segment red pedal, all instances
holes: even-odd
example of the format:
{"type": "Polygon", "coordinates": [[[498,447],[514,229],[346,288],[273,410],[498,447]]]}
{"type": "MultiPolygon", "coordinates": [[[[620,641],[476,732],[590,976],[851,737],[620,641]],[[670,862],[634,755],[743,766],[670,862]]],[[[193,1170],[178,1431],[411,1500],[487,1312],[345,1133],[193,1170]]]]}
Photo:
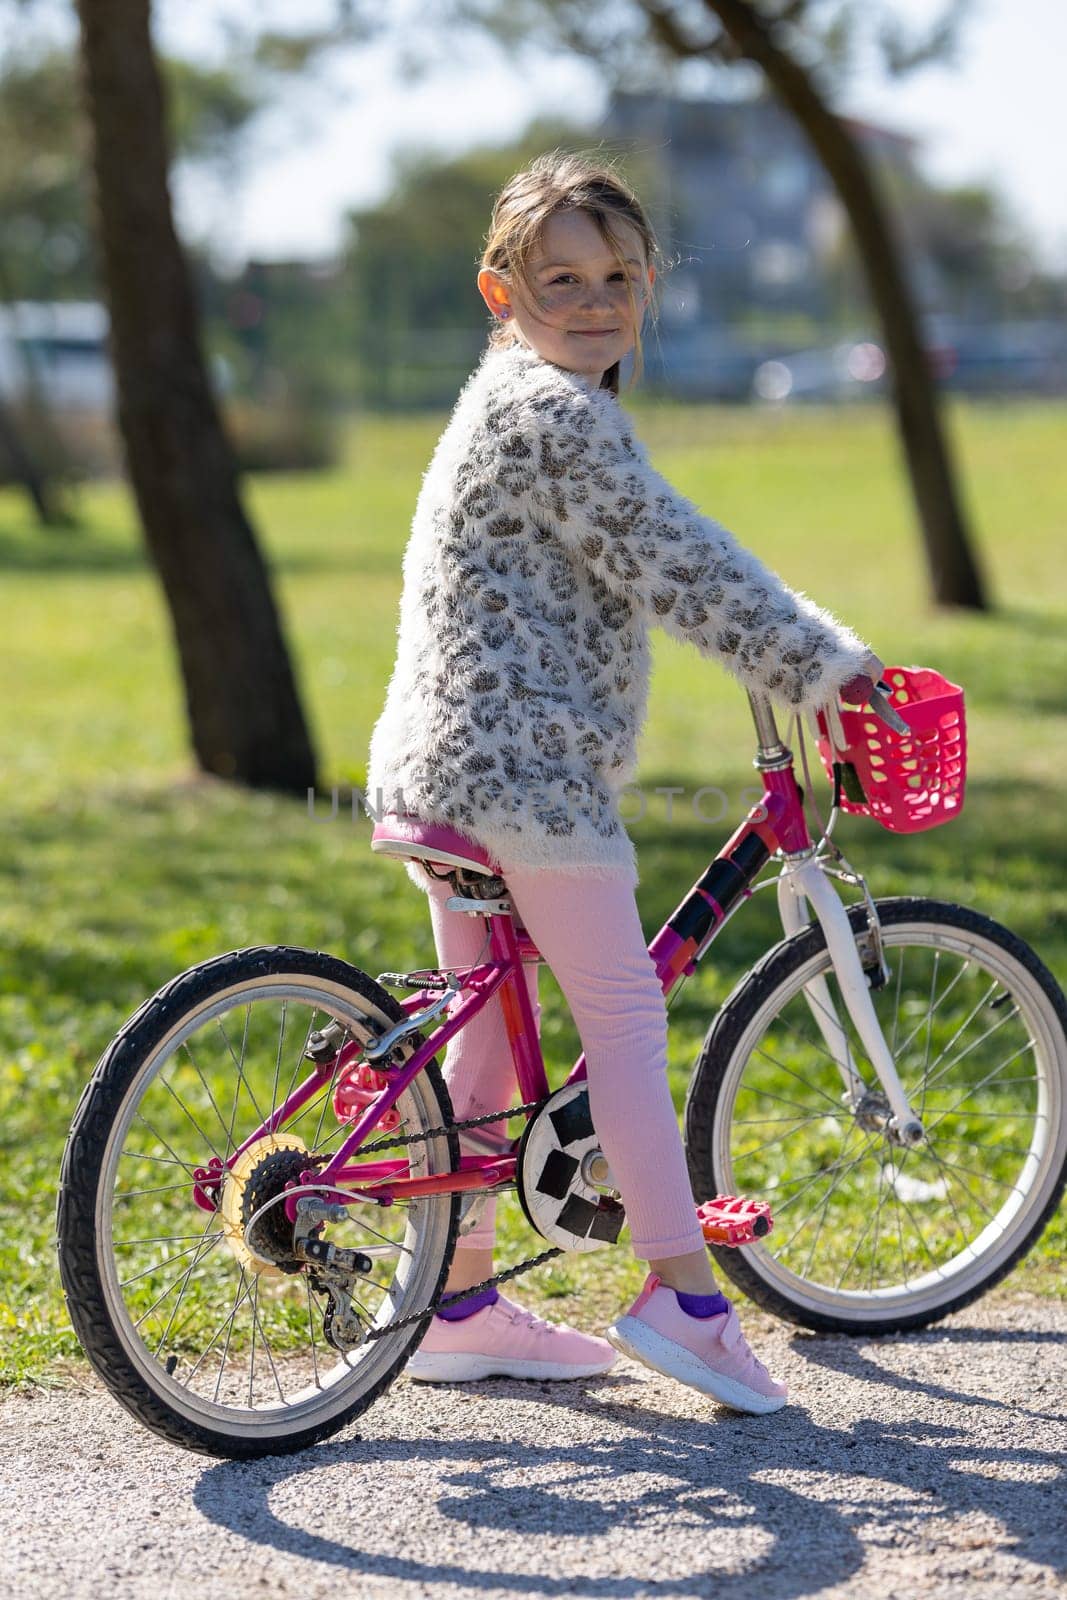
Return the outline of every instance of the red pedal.
{"type": "Polygon", "coordinates": [[[773,1227],[770,1205],[764,1201],[722,1195],[697,1206],[696,1213],[706,1241],[710,1244],[732,1248],[751,1243],[767,1235],[773,1227]]]}

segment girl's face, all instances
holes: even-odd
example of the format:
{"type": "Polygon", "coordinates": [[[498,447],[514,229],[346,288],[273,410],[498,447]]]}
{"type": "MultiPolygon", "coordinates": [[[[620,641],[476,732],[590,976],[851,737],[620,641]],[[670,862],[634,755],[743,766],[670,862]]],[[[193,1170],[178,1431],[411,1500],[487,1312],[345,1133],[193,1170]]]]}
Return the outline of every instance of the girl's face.
{"type": "Polygon", "coordinates": [[[523,341],[543,358],[564,369],[599,379],[605,371],[629,352],[636,340],[638,323],[646,308],[655,270],[647,265],[642,239],[635,226],[621,218],[612,219],[611,226],[625,265],[621,266],[589,214],[581,209],[554,213],[548,220],[526,266],[534,294],[533,298],[521,283],[510,284],[490,268],[483,268],[478,277],[479,288],[492,314],[509,313],[523,341]]]}

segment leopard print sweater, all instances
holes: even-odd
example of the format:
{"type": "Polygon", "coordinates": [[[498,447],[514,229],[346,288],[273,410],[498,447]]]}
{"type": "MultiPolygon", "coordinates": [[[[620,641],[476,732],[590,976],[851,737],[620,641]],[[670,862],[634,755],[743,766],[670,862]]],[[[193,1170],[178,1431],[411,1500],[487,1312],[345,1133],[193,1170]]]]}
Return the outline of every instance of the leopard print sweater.
{"type": "MultiPolygon", "coordinates": [[[[867,649],[857,636],[780,580],[656,473],[615,395],[515,344],[488,350],[467,382],[425,474],[404,559],[396,664],[370,747],[366,800],[375,813],[398,811],[449,824],[484,845],[501,864],[637,876],[633,847],[618,812],[618,794],[635,776],[637,739],[647,710],[650,625],[655,623],[724,664],[745,686],[766,691],[788,708],[807,710],[831,697],[863,664],[867,649]]],[[[411,868],[411,880],[426,887],[420,869],[411,868]]]]}

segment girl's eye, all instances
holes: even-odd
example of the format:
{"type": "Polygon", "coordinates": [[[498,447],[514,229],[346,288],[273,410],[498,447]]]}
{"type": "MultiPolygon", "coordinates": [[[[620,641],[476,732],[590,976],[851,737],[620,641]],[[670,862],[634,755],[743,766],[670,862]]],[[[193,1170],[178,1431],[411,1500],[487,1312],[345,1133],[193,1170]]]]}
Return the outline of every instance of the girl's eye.
{"type": "MultiPolygon", "coordinates": [[[[549,281],[552,285],[566,281],[574,281],[572,274],[562,274],[549,281]]],[[[610,278],[616,280],[626,281],[627,275],[620,270],[610,274],[610,278]]]]}

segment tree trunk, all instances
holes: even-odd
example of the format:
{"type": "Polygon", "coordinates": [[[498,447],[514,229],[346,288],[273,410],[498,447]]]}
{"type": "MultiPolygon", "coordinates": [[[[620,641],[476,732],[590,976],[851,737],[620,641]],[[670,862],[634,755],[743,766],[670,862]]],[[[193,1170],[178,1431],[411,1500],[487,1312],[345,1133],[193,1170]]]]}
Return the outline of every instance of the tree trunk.
{"type": "Polygon", "coordinates": [[[22,485],[35,508],[38,518],[42,525],[52,527],[69,526],[69,522],[53,503],[47,478],[37,465],[22,439],[17,424],[5,401],[0,396],[0,451],[7,456],[13,476],[22,485]]]}
{"type": "Polygon", "coordinates": [[[742,55],[760,67],[779,99],[795,117],[825,168],[848,215],[873,300],[882,325],[891,369],[899,432],[919,512],[935,601],[942,604],[986,610],[985,587],[970,544],[955,486],[928,361],[920,340],[916,313],[894,235],[863,154],[842,121],[825,105],[807,72],[773,41],[769,27],[747,0],[704,0],[742,55]]]}
{"type": "Polygon", "coordinates": [[[99,242],[111,320],[111,340],[118,395],[118,417],[129,471],[148,545],[164,587],[181,666],[193,746],[201,769],[254,786],[303,793],[316,782],[315,760],[264,561],[238,495],[235,468],[207,376],[191,279],[175,231],[170,202],[163,91],[151,42],[149,0],[78,0],[84,92],[91,126],[99,242]]]}

